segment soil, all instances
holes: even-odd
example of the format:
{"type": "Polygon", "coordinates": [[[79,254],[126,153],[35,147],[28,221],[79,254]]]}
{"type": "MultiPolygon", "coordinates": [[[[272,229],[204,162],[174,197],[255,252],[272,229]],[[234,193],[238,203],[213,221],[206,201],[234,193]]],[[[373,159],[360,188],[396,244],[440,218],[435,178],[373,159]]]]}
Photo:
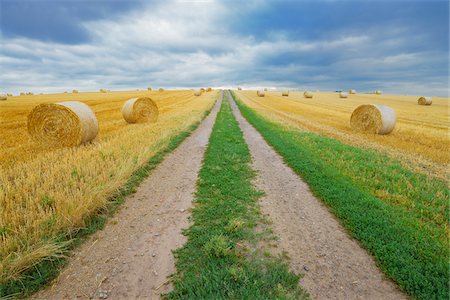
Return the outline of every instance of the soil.
{"type": "Polygon", "coordinates": [[[161,294],[169,292],[172,288],[168,277],[175,272],[175,262],[172,251],[182,246],[187,241],[181,230],[189,226],[189,210],[192,206],[193,194],[196,188],[197,177],[221,101],[220,97],[210,114],[191,135],[170,154],[161,163],[139,187],[136,193],[128,197],[120,209],[102,230],[94,234],[81,246],[75,250],[67,265],[56,280],[49,287],[32,296],[36,299],[65,299],[88,298],[129,299],[143,298],[148,299],[159,299],[161,294]]]}
{"type": "Polygon", "coordinates": [[[235,103],[231,101],[233,112],[240,125],[252,156],[252,166],[258,173],[255,183],[257,188],[265,192],[265,196],[260,201],[262,212],[270,218],[274,232],[279,238],[278,245],[279,251],[284,251],[288,254],[291,270],[297,274],[304,274],[299,284],[315,299],[408,299],[397,286],[382,273],[377,266],[373,257],[364,250],[355,239],[351,238],[339,222],[320,201],[312,193],[305,182],[284,163],[282,158],[269,146],[263,138],[241,115],[235,103]]]}

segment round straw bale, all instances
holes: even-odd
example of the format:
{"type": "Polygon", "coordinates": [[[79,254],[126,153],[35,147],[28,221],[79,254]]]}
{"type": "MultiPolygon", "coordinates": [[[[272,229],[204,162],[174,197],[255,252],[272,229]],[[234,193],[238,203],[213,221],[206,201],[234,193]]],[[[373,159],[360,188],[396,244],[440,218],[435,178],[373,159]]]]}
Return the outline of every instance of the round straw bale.
{"type": "Polygon", "coordinates": [[[313,93],[309,91],[305,91],[304,93],[304,97],[307,98],[313,98],[313,93]]]}
{"type": "Polygon", "coordinates": [[[383,94],[382,93],[380,90],[376,90],[375,92],[374,90],[374,94],[379,95],[383,94]]]}
{"type": "Polygon", "coordinates": [[[203,94],[206,90],[204,88],[201,88],[200,90],[203,94]]]}
{"type": "Polygon", "coordinates": [[[98,90],[102,93],[106,93],[106,91],[107,90],[103,89],[98,90]]]}
{"type": "Polygon", "coordinates": [[[356,90],[352,89],[351,89],[347,92],[350,94],[356,94],[356,90]]]}
{"type": "Polygon", "coordinates": [[[346,92],[340,92],[339,95],[340,98],[348,98],[348,95],[350,95],[346,92]]]}
{"type": "Polygon", "coordinates": [[[26,94],[24,92],[20,92],[20,96],[24,96],[26,94]]]}
{"type": "Polygon", "coordinates": [[[432,104],[432,97],[425,97],[423,96],[418,99],[418,104],[421,105],[426,105],[428,106],[432,104]]]}
{"type": "Polygon", "coordinates": [[[269,89],[265,88],[264,87],[264,91],[267,91],[269,89]]]}
{"type": "Polygon", "coordinates": [[[152,91],[152,88],[150,87],[147,88],[148,91],[152,91]]]}
{"type": "Polygon", "coordinates": [[[39,143],[51,147],[67,147],[76,146],[90,141],[94,139],[99,131],[98,122],[95,114],[90,107],[83,103],[75,101],[64,102],[45,104],[41,104],[35,107],[28,116],[27,128],[29,133],[34,140],[39,143]]]}
{"type": "Polygon", "coordinates": [[[202,94],[201,90],[197,90],[195,91],[194,92],[195,97],[196,96],[200,96],[202,94]]]}
{"type": "Polygon", "coordinates": [[[3,101],[7,100],[7,97],[9,97],[5,94],[0,94],[0,100],[3,101]]]}
{"type": "Polygon", "coordinates": [[[76,89],[72,90],[72,93],[78,93],[78,90],[74,90],[76,89]]]}
{"type": "Polygon", "coordinates": [[[353,112],[350,119],[350,124],[353,129],[357,131],[370,133],[383,134],[389,134],[394,129],[396,122],[396,114],[394,110],[388,106],[376,104],[369,104],[367,105],[361,105],[356,108],[353,112]]]}
{"type": "Polygon", "coordinates": [[[289,96],[289,91],[282,91],[282,96],[289,96]]]}
{"type": "Polygon", "coordinates": [[[158,90],[159,92],[163,92],[165,90],[163,88],[159,88],[158,90]]]}
{"type": "Polygon", "coordinates": [[[158,118],[159,111],[157,106],[155,102],[151,98],[147,97],[141,97],[137,98],[128,99],[123,106],[122,111],[123,116],[125,120],[129,123],[133,123],[156,122],[158,118]]]}
{"type": "Polygon", "coordinates": [[[213,88],[209,87],[205,90],[208,92],[212,91],[212,89],[213,88]]]}
{"type": "Polygon", "coordinates": [[[243,89],[240,87],[237,88],[239,91],[243,89]]]}
{"type": "Polygon", "coordinates": [[[266,96],[265,95],[265,92],[263,91],[258,90],[257,92],[257,96],[262,97],[266,96]]]}

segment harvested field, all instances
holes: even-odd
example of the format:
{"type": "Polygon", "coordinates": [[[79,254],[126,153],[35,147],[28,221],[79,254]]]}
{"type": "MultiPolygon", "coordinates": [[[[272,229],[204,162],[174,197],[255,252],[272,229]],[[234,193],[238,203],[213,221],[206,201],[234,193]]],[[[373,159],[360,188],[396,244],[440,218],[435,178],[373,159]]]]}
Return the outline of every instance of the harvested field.
{"type": "Polygon", "coordinates": [[[0,147],[2,154],[0,179],[1,185],[0,192],[0,282],[17,278],[26,270],[41,260],[58,254],[65,245],[57,241],[58,236],[71,234],[82,228],[89,217],[104,208],[108,198],[114,194],[128,179],[134,171],[148,161],[153,155],[166,146],[172,137],[186,130],[193,124],[200,121],[212,106],[218,94],[211,93],[196,97],[189,91],[171,91],[155,92],[132,92],[88,93],[43,95],[14,97],[0,105],[0,147]],[[38,104],[60,102],[70,100],[80,101],[90,106],[96,114],[100,128],[98,136],[90,143],[79,147],[51,149],[33,142],[28,135],[26,125],[28,113],[38,104]],[[150,96],[159,107],[158,123],[129,124],[123,119],[121,109],[125,101],[132,97],[150,96]]]}
{"type": "Polygon", "coordinates": [[[355,145],[360,147],[381,150],[404,162],[411,169],[443,179],[447,178],[448,174],[446,165],[450,162],[448,132],[449,128],[448,109],[449,98],[433,97],[433,106],[417,106],[417,96],[409,96],[362,94],[353,94],[344,100],[340,99],[338,93],[315,92],[313,99],[305,99],[302,92],[291,92],[288,99],[274,92],[267,92],[264,98],[257,97],[254,91],[237,91],[237,95],[248,105],[264,115],[302,129],[336,138],[348,144],[355,145]],[[397,123],[393,132],[386,136],[354,132],[350,126],[350,117],[354,109],[362,104],[380,104],[392,107],[397,115],[397,123]]]}

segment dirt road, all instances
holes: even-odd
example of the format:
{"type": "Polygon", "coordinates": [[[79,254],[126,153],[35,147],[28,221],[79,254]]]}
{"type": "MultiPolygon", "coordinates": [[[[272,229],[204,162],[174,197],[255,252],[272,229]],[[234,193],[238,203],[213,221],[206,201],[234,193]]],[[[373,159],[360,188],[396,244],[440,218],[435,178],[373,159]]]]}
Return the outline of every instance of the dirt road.
{"type": "Polygon", "coordinates": [[[279,247],[288,253],[291,268],[296,274],[305,273],[300,283],[314,299],[407,299],[393,282],[387,280],[382,272],[377,267],[373,258],[353,239],[349,237],[345,230],[328,210],[311,192],[308,187],[297,174],[284,164],[283,160],[265,141],[262,137],[241,115],[235,103],[231,101],[233,111],[243,133],[252,155],[253,167],[258,173],[256,184],[257,188],[265,192],[266,196],[261,199],[262,212],[268,215],[273,222],[272,228],[279,239],[279,247]]]}
{"type": "Polygon", "coordinates": [[[104,228],[90,237],[82,246],[77,249],[67,265],[53,285],[33,296],[37,299],[63,299],[86,298],[130,299],[142,298],[149,299],[159,299],[160,294],[168,292],[171,288],[167,278],[175,271],[174,258],[171,251],[181,247],[186,240],[181,231],[189,226],[188,216],[196,186],[197,177],[221,101],[221,95],[211,113],[193,133],[176,149],[170,154],[163,161],[139,187],[136,193],[127,198],[120,210],[104,228]]]}

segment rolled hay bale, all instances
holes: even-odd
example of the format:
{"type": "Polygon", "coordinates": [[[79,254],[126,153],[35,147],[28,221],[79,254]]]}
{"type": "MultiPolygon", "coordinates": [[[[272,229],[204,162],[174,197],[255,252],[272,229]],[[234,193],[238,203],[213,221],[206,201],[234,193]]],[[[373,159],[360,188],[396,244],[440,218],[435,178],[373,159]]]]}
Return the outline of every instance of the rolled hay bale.
{"type": "Polygon", "coordinates": [[[199,90],[203,93],[207,91],[203,88],[202,88],[199,90]]]}
{"type": "Polygon", "coordinates": [[[26,95],[35,95],[31,92],[27,92],[26,95]]]}
{"type": "Polygon", "coordinates": [[[195,92],[194,90],[194,95],[197,96],[201,96],[202,94],[201,90],[196,90],[195,92]]]}
{"type": "Polygon", "coordinates": [[[69,92],[65,91],[63,92],[66,94],[69,92]]]}
{"type": "Polygon", "coordinates": [[[12,97],[14,95],[12,93],[8,93],[6,94],[8,97],[12,97]]]}
{"type": "Polygon", "coordinates": [[[287,96],[285,97],[289,96],[289,91],[282,91],[282,96],[287,96]]]}
{"type": "Polygon", "coordinates": [[[349,94],[350,93],[344,92],[340,92],[339,95],[340,98],[348,98],[349,94]]]}
{"type": "Polygon", "coordinates": [[[107,91],[104,89],[103,89],[98,90],[102,93],[106,93],[107,91]]]}
{"type": "Polygon", "coordinates": [[[243,89],[240,87],[237,88],[239,91],[243,89]]]}
{"type": "Polygon", "coordinates": [[[152,88],[150,87],[147,88],[148,91],[152,91],[152,88]]]}
{"type": "Polygon", "coordinates": [[[266,88],[264,88],[264,91],[268,91],[268,89],[266,88]]]}
{"type": "Polygon", "coordinates": [[[394,129],[396,122],[396,114],[394,110],[388,106],[376,104],[359,105],[353,112],[351,116],[350,121],[351,128],[357,131],[362,132],[380,134],[389,134],[394,129]]]}
{"type": "Polygon", "coordinates": [[[7,100],[8,96],[9,95],[4,94],[0,94],[0,101],[4,101],[7,100]]]}
{"type": "Polygon", "coordinates": [[[212,90],[211,86],[210,88],[209,86],[206,90],[207,92],[211,92],[212,90]]]}
{"type": "Polygon", "coordinates": [[[350,94],[356,94],[356,90],[352,89],[351,89],[347,92],[350,94]]]}
{"type": "Polygon", "coordinates": [[[78,90],[74,90],[76,89],[72,90],[72,93],[78,93],[78,90]]]}
{"type": "Polygon", "coordinates": [[[156,122],[158,118],[159,111],[157,106],[155,102],[151,98],[147,97],[140,97],[138,98],[133,98],[126,101],[122,108],[122,114],[125,120],[129,123],[133,123],[156,122]]]}
{"type": "Polygon", "coordinates": [[[163,92],[165,90],[163,88],[159,88],[158,90],[159,92],[163,92]]]}
{"type": "Polygon", "coordinates": [[[379,95],[383,94],[382,93],[380,90],[376,90],[375,92],[374,90],[374,94],[379,95]]]}
{"type": "Polygon", "coordinates": [[[265,92],[260,90],[257,91],[257,96],[262,97],[266,96],[265,95],[265,92]]]}
{"type": "Polygon", "coordinates": [[[91,108],[85,104],[77,101],[69,101],[57,103],[41,104],[33,109],[28,116],[27,124],[28,132],[34,141],[50,147],[71,147],[86,143],[93,140],[98,133],[99,129],[97,118],[91,108]]]}
{"type": "Polygon", "coordinates": [[[426,106],[432,105],[432,97],[428,97],[422,96],[423,97],[419,97],[418,102],[419,105],[428,105],[426,106]]]}
{"type": "Polygon", "coordinates": [[[26,94],[24,92],[20,92],[20,96],[24,96],[26,94]]]}
{"type": "Polygon", "coordinates": [[[304,95],[305,98],[313,98],[313,93],[309,91],[305,91],[303,95],[304,95]]]}

